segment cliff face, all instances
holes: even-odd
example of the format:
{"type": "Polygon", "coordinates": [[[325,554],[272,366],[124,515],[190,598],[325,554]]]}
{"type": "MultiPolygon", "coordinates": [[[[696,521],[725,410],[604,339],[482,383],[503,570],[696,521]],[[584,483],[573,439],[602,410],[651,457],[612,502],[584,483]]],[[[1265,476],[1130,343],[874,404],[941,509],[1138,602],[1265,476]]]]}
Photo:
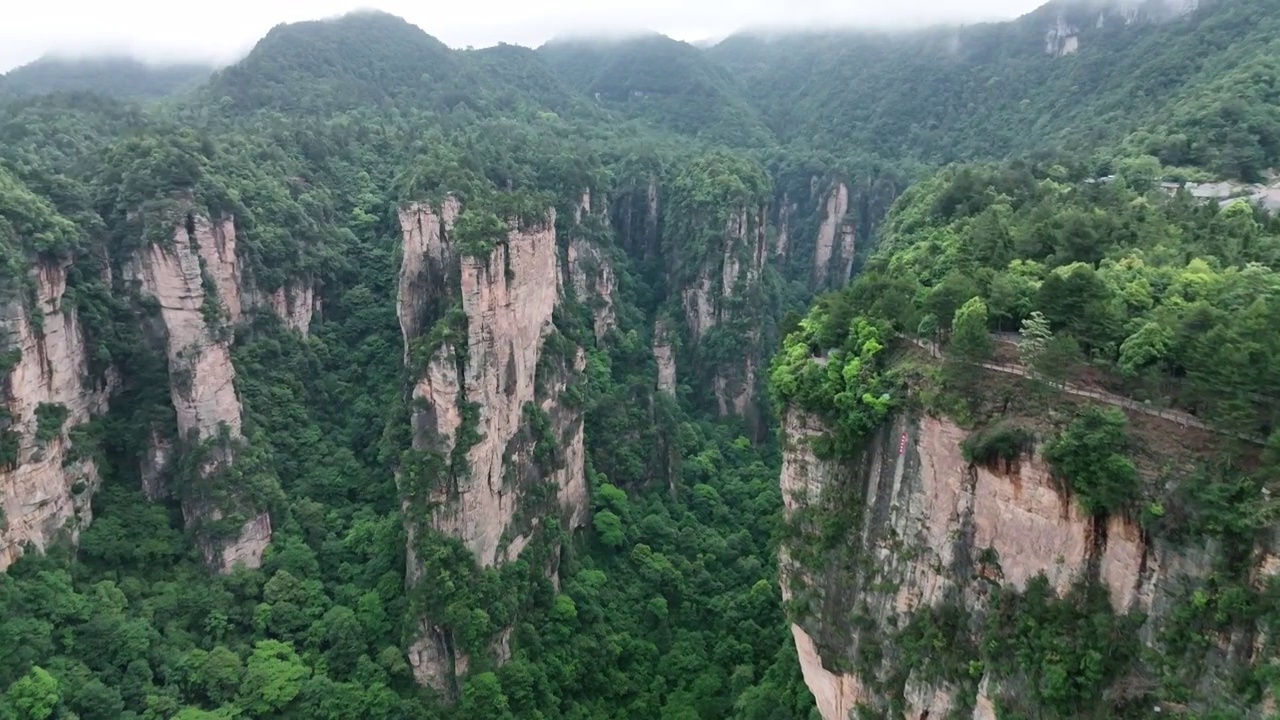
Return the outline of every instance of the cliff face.
{"type": "MultiPolygon", "coordinates": [[[[235,371],[230,358],[230,324],[239,320],[242,311],[239,264],[236,256],[234,222],[230,217],[214,221],[194,215],[185,227],[176,227],[171,244],[151,244],[140,250],[125,267],[125,275],[142,295],[152,298],[158,304],[169,368],[170,396],[176,415],[179,441],[208,448],[197,472],[211,482],[233,464],[241,436],[241,409],[234,385],[235,371]]],[[[234,511],[246,518],[236,534],[216,539],[204,538],[201,544],[207,563],[226,572],[239,563],[256,568],[271,534],[270,519],[263,510],[234,503],[212,502],[207,488],[194,486],[181,489],[184,518],[193,525],[218,522],[234,511]]],[[[171,451],[157,435],[150,454],[143,462],[144,486],[153,497],[161,494],[160,468],[171,451]]],[[[220,492],[235,493],[233,488],[215,488],[220,492]]]]}
{"type": "Polygon", "coordinates": [[[1138,633],[1141,642],[1154,650],[1167,615],[1179,597],[1211,572],[1211,557],[1205,551],[1148,539],[1137,525],[1116,516],[1104,522],[1089,517],[1058,490],[1046,464],[1036,454],[997,468],[966,463],[960,449],[966,433],[948,420],[899,414],[878,431],[856,462],[818,458],[810,442],[827,432],[822,422],[793,408],[784,414],[785,449],[780,481],[791,532],[779,555],[784,596],[794,603],[792,631],[804,676],[824,720],[845,720],[860,704],[883,712],[896,701],[909,718],[944,717],[959,707],[966,717],[991,718],[1009,690],[989,673],[971,685],[949,683],[904,666],[895,640],[919,612],[958,606],[971,618],[982,618],[999,588],[1025,589],[1029,581],[1042,573],[1059,598],[1083,581],[1105,589],[1115,614],[1148,618],[1138,633]],[[834,546],[820,538],[823,530],[814,513],[836,515],[849,521],[849,532],[834,546]]]}
{"type": "Polygon", "coordinates": [[[671,330],[663,320],[655,321],[653,353],[657,367],[657,389],[662,392],[674,397],[677,383],[676,374],[676,363],[671,330]]]}
{"type": "Polygon", "coordinates": [[[76,309],[63,304],[66,287],[66,268],[59,264],[38,264],[33,272],[34,306],[15,299],[0,307],[0,348],[18,358],[6,374],[0,393],[4,415],[2,432],[6,462],[0,471],[0,572],[5,569],[21,554],[24,543],[42,549],[64,529],[72,540],[90,520],[90,498],[98,483],[98,470],[92,458],[75,458],[69,431],[105,410],[110,388],[106,382],[91,382],[84,336],[76,309]],[[59,427],[47,427],[56,420],[59,427]]]}
{"type": "Polygon", "coordinates": [[[651,177],[639,192],[630,193],[613,206],[612,212],[615,226],[619,229],[619,239],[623,247],[630,256],[642,261],[653,259],[658,252],[659,214],[660,195],[657,177],[651,177]]]}
{"type": "Polygon", "coordinates": [[[815,241],[813,275],[814,287],[821,289],[831,286],[838,287],[848,281],[851,275],[856,239],[855,227],[847,218],[850,208],[849,188],[844,182],[840,182],[828,192],[821,211],[821,220],[815,241]]]}
{"type": "Polygon", "coordinates": [[[773,251],[775,256],[780,260],[784,260],[788,255],[791,226],[791,218],[798,208],[796,204],[792,202],[789,195],[784,193],[778,208],[776,225],[777,229],[773,251]]]}
{"type": "Polygon", "coordinates": [[[1183,18],[1195,12],[1200,7],[1200,0],[1061,0],[1044,7],[1039,13],[1051,13],[1045,36],[1045,52],[1056,57],[1064,57],[1079,52],[1083,42],[1088,43],[1087,34],[1112,26],[1125,26],[1137,23],[1163,23],[1183,18]]]}
{"type": "MultiPolygon", "coordinates": [[[[423,532],[433,532],[461,541],[482,568],[515,560],[550,517],[570,531],[585,524],[588,509],[582,413],[563,396],[586,365],[583,351],[558,337],[551,317],[561,299],[557,286],[562,267],[556,244],[554,211],[534,227],[515,229],[485,257],[455,256],[449,235],[456,207],[447,202],[439,213],[418,204],[401,214],[405,250],[400,282],[399,311],[408,349],[422,337],[421,309],[433,304],[424,292],[455,302],[465,320],[465,332],[445,339],[431,354],[412,386],[412,449],[459,460],[433,479],[426,502],[406,496],[405,520],[410,539],[410,584],[435,582],[422,575],[414,545],[423,532]]],[[[409,650],[418,681],[449,693],[453,679],[463,674],[471,659],[455,649],[451,630],[438,618],[424,617],[420,637],[409,650]]],[[[505,641],[498,641],[490,653],[499,661],[505,656],[505,641]]]]}
{"type": "MultiPolygon", "coordinates": [[[[611,260],[598,246],[582,237],[575,236],[569,240],[566,257],[569,277],[577,301],[586,305],[592,312],[594,334],[598,342],[603,339],[608,330],[616,325],[616,315],[614,307],[617,279],[611,260]]],[[[574,210],[574,225],[582,228],[584,221],[588,225],[601,225],[607,222],[604,216],[592,215],[591,194],[585,190],[578,205],[574,210]]]]}
{"type": "Polygon", "coordinates": [[[755,321],[761,299],[760,281],[766,263],[766,215],[763,207],[749,208],[744,207],[729,215],[721,246],[702,267],[695,282],[682,290],[681,298],[690,339],[695,345],[704,342],[712,330],[720,326],[731,327],[739,337],[745,338],[732,358],[714,360],[711,380],[720,415],[749,414],[753,409],[760,338],[758,325],[755,321]]]}

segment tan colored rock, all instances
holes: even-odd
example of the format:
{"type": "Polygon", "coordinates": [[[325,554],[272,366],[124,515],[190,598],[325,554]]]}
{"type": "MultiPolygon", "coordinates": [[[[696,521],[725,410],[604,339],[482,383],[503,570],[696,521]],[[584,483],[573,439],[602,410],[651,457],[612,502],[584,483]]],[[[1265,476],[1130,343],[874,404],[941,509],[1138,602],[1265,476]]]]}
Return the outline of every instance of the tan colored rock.
{"type": "Polygon", "coordinates": [[[313,280],[303,279],[295,282],[291,282],[269,293],[260,293],[247,288],[244,294],[244,306],[263,309],[280,318],[287,327],[297,331],[304,335],[308,334],[310,325],[316,313],[321,310],[321,301],[318,295],[313,280]]]}
{"type": "Polygon", "coordinates": [[[975,703],[975,708],[972,716],[973,720],[997,720],[997,715],[995,706],[988,694],[990,682],[989,676],[984,676],[980,684],[975,703]]]}
{"type": "MultiPolygon", "coordinates": [[[[815,244],[813,275],[816,287],[826,286],[830,267],[838,233],[843,244],[843,219],[848,211],[849,193],[847,185],[841,182],[828,193],[815,244]]],[[[849,238],[853,237],[850,231],[849,238]]]]}
{"type": "Polygon", "coordinates": [[[683,290],[682,294],[687,324],[692,338],[696,341],[701,341],[707,332],[715,326],[717,320],[712,295],[712,277],[707,273],[703,273],[695,284],[683,290]]]}
{"type": "Polygon", "coordinates": [[[813,695],[822,720],[848,720],[858,705],[867,699],[866,689],[855,675],[833,673],[824,667],[813,640],[799,625],[792,624],[791,628],[805,684],[813,695]]]}
{"type": "MultiPolygon", "coordinates": [[[[516,518],[529,480],[546,480],[555,485],[562,526],[573,529],[586,524],[589,507],[585,468],[584,430],[581,412],[561,400],[572,377],[583,373],[587,359],[581,347],[569,357],[544,358],[546,337],[554,330],[552,316],[563,288],[559,280],[567,274],[579,292],[605,287],[612,293],[612,268],[604,282],[599,274],[586,272],[587,258],[597,250],[585,242],[569,249],[563,269],[556,241],[554,211],[534,227],[516,228],[486,257],[455,256],[448,235],[458,207],[453,203],[438,215],[419,205],[400,213],[406,243],[398,302],[407,347],[423,329],[421,311],[431,298],[448,301],[454,292],[467,318],[466,363],[460,368],[455,348],[446,342],[420,373],[413,387],[413,448],[451,456],[464,421],[464,404],[476,408],[478,440],[467,451],[465,471],[433,483],[427,503],[406,495],[404,505],[409,543],[409,583],[423,582],[414,555],[414,538],[424,518],[434,531],[460,539],[483,567],[518,559],[543,518],[516,518]],[[528,435],[525,406],[536,403],[548,418],[558,451],[554,468],[538,467],[528,435]]],[[[457,653],[446,629],[424,620],[418,640],[409,649],[417,681],[447,693],[471,660],[457,653]]],[[[490,653],[500,662],[509,654],[505,631],[490,653]]],[[[589,200],[585,196],[580,211],[589,212],[589,200]]],[[[611,312],[601,323],[612,324],[611,312]]],[[[547,571],[555,584],[554,567],[547,571]]]]}
{"type": "MultiPolygon", "coordinates": [[[[216,291],[221,305],[230,323],[234,325],[241,317],[241,306],[240,291],[242,286],[241,271],[236,251],[236,239],[234,219],[231,215],[214,222],[202,215],[192,215],[192,232],[187,241],[195,243],[195,249],[207,272],[216,285],[216,291]]],[[[181,229],[175,236],[175,242],[179,242],[179,235],[186,235],[181,229]]]]}
{"type": "Polygon", "coordinates": [[[954,694],[949,688],[923,681],[914,673],[910,673],[904,689],[905,720],[918,720],[932,718],[948,718],[955,704],[954,694]]]}
{"type": "Polygon", "coordinates": [[[126,268],[127,276],[140,283],[142,292],[158,300],[166,332],[171,378],[171,396],[178,418],[178,430],[184,437],[193,429],[201,440],[215,436],[224,423],[235,438],[240,435],[240,406],[234,390],[234,370],[231,364],[227,339],[213,336],[213,332],[206,324],[202,310],[204,299],[200,262],[185,238],[185,230],[178,228],[170,248],[155,243],[138,252],[133,264],[126,268]]]}
{"type": "Polygon", "coordinates": [[[461,258],[462,306],[468,317],[468,359],[465,387],[466,399],[479,405],[481,440],[468,451],[469,476],[458,489],[459,498],[436,512],[432,522],[437,531],[462,539],[484,567],[495,563],[500,539],[515,512],[517,497],[504,490],[503,456],[507,443],[520,429],[524,404],[535,400],[535,376],[542,338],[551,328],[551,318],[556,302],[556,249],[553,213],[543,225],[528,231],[512,231],[506,246],[498,245],[488,259],[461,258]]]}
{"type": "Polygon", "coordinates": [[[66,463],[71,443],[67,432],[105,410],[110,388],[107,384],[85,387],[89,373],[88,352],[76,308],[62,306],[66,287],[66,267],[61,264],[39,264],[34,268],[35,306],[29,308],[17,299],[0,308],[0,348],[19,351],[22,357],[6,376],[0,395],[12,419],[8,429],[19,437],[16,464],[0,469],[0,509],[4,510],[0,530],[0,572],[20,556],[24,543],[42,550],[65,528],[72,541],[91,520],[89,501],[98,484],[98,471],[92,459],[66,463]],[[36,409],[44,403],[64,405],[68,414],[57,437],[45,443],[36,438],[37,427],[36,409]],[[39,329],[31,324],[29,314],[41,315],[39,329]]]}
{"type": "Polygon", "coordinates": [[[399,210],[399,223],[402,233],[402,264],[397,295],[397,310],[405,345],[405,359],[409,358],[409,343],[430,329],[421,326],[423,312],[431,298],[447,290],[446,276],[454,255],[448,232],[460,211],[460,206],[455,197],[447,196],[437,211],[425,203],[414,203],[399,210]]]}
{"type": "Polygon", "coordinates": [[[674,397],[677,381],[676,372],[675,353],[671,338],[670,331],[663,321],[659,320],[655,323],[653,352],[657,366],[657,389],[674,397]]]}
{"type": "MultiPolygon", "coordinates": [[[[997,552],[1004,581],[1020,589],[1034,576],[1044,573],[1060,596],[1086,573],[1093,546],[1093,522],[1059,490],[1048,466],[1038,456],[1023,460],[1008,474],[980,466],[972,469],[971,514],[975,549],[992,548],[997,552]]],[[[1107,541],[1100,563],[1100,572],[1118,612],[1124,612],[1134,600],[1143,553],[1141,530],[1119,517],[1108,521],[1107,541]]],[[[959,450],[967,433],[950,422],[928,417],[922,420],[920,452],[925,461],[926,485],[937,487],[962,487],[967,465],[959,450]]],[[[945,516],[956,511],[947,507],[955,499],[942,499],[929,524],[933,541],[956,529],[960,515],[945,516]]]]}
{"type": "MultiPolygon", "coordinates": [[[[450,696],[454,691],[456,680],[461,673],[455,669],[454,652],[452,638],[446,628],[432,626],[427,621],[421,621],[417,638],[408,648],[408,660],[416,681],[422,686],[432,688],[441,695],[450,696]]],[[[464,653],[460,663],[463,673],[468,663],[464,653]]]]}
{"type": "MultiPolygon", "coordinates": [[[[234,385],[235,373],[229,353],[230,333],[224,328],[208,327],[203,309],[204,300],[203,273],[216,282],[236,282],[239,276],[234,263],[234,230],[224,223],[212,224],[195,220],[193,235],[181,226],[175,229],[173,241],[167,245],[152,244],[139,251],[125,269],[126,278],[136,283],[142,293],[156,299],[165,330],[170,379],[170,395],[176,414],[179,436],[204,441],[219,437],[225,430],[232,446],[214,454],[203,471],[212,474],[231,462],[235,444],[241,439],[241,409],[234,385]]],[[[264,513],[252,512],[237,538],[203,548],[209,564],[228,572],[236,563],[255,569],[270,538],[270,522],[264,513]]],[[[190,522],[220,519],[220,511],[195,498],[185,498],[184,514],[190,522]]],[[[227,290],[219,286],[217,292],[222,311],[231,319],[240,317],[238,287],[227,290]]]]}
{"type": "MultiPolygon", "coordinates": [[[[1058,490],[1045,462],[1034,456],[1005,467],[969,466],[960,449],[967,433],[949,421],[936,418],[896,418],[867,441],[867,453],[857,462],[817,458],[809,441],[828,432],[819,418],[789,408],[783,415],[784,448],[780,481],[786,518],[797,518],[799,509],[829,501],[829,492],[849,493],[851,483],[872,522],[864,523],[852,545],[868,560],[867,569],[848,576],[847,558],[831,560],[831,570],[796,566],[783,546],[778,565],[786,598],[803,589],[800,626],[811,639],[796,640],[838,655],[845,663],[856,659],[865,634],[893,635],[920,608],[958,601],[977,613],[985,610],[987,583],[992,580],[1021,588],[1042,572],[1059,594],[1064,594],[1095,565],[1117,612],[1150,608],[1153,595],[1176,593],[1176,588],[1154,591],[1146,577],[1161,562],[1160,574],[1180,577],[1193,568],[1174,554],[1160,561],[1150,556],[1139,528],[1117,517],[1100,529],[1058,490]],[[987,547],[998,554],[1000,576],[989,575],[978,559],[987,547]],[[863,618],[875,623],[873,631],[851,625],[846,616],[855,601],[863,618]]],[[[946,715],[958,702],[951,688],[909,682],[903,693],[911,717],[946,715]]],[[[815,696],[826,695],[824,715],[846,695],[831,688],[869,687],[871,678],[842,677],[823,668],[820,660],[804,674],[815,696]]],[[[995,717],[989,700],[979,697],[977,717],[995,717]]],[[[815,530],[802,526],[793,530],[803,537],[815,530]]],[[[876,681],[885,681],[888,669],[877,669],[876,681]]],[[[878,708],[881,698],[867,700],[878,708]]]]}
{"type": "Polygon", "coordinates": [[[147,451],[141,462],[140,472],[143,493],[146,498],[154,502],[164,497],[168,494],[167,476],[172,452],[172,447],[170,441],[153,428],[150,434],[147,451]]]}
{"type": "Polygon", "coordinates": [[[840,228],[840,236],[841,240],[840,253],[842,274],[838,279],[838,284],[842,285],[851,279],[856,249],[856,237],[854,225],[845,221],[840,228]]]}
{"type": "MultiPolygon", "coordinates": [[[[615,324],[614,296],[616,291],[616,276],[610,259],[594,245],[585,240],[575,239],[569,243],[567,250],[567,261],[576,299],[592,309],[594,335],[599,342],[615,324]]],[[[589,195],[584,200],[589,213],[589,195]]]]}
{"type": "Polygon", "coordinates": [[[783,200],[778,212],[778,221],[777,232],[774,247],[774,255],[779,258],[787,257],[790,232],[790,218],[797,208],[795,204],[790,201],[789,195],[784,193],[783,200]]]}
{"type": "MultiPolygon", "coordinates": [[[[567,377],[559,376],[553,382],[540,406],[552,419],[552,431],[557,439],[563,457],[560,466],[553,471],[550,479],[557,488],[557,496],[563,518],[568,518],[568,528],[572,530],[585,526],[589,518],[589,492],[585,475],[585,444],[584,425],[582,413],[567,411],[560,406],[560,398],[567,388],[567,377]]],[[[579,347],[572,367],[577,374],[583,372],[586,365],[585,352],[579,347]]]]}

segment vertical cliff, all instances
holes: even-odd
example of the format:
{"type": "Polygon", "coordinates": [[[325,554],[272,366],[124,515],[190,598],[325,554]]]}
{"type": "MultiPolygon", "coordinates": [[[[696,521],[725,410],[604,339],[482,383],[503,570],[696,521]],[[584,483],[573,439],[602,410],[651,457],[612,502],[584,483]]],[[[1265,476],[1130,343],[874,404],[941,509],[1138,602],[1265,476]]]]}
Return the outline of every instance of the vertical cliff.
{"type": "Polygon", "coordinates": [[[813,282],[815,288],[822,289],[832,286],[839,287],[850,279],[856,239],[855,225],[849,217],[851,208],[849,189],[845,182],[838,182],[828,193],[820,208],[820,223],[815,241],[813,256],[813,282]]]}
{"type": "Polygon", "coordinates": [[[64,302],[67,279],[65,263],[37,262],[30,277],[33,288],[30,301],[14,298],[0,307],[0,348],[4,357],[5,375],[0,391],[0,451],[4,456],[0,474],[0,572],[19,556],[25,543],[41,550],[63,531],[74,541],[78,531],[90,522],[90,498],[98,483],[98,469],[92,457],[78,453],[71,431],[105,410],[110,388],[105,382],[91,378],[85,337],[76,308],[64,302]]]}
{"type": "MultiPolygon", "coordinates": [[[[447,200],[438,212],[425,204],[414,204],[400,213],[404,244],[398,303],[411,375],[411,450],[402,457],[400,476],[409,546],[409,580],[424,595],[431,595],[446,568],[421,552],[430,543],[459,543],[480,572],[530,555],[525,549],[536,544],[541,572],[554,579],[560,533],[584,525],[588,508],[581,409],[570,396],[586,362],[582,350],[557,333],[552,316],[562,299],[558,290],[562,267],[556,240],[554,211],[532,225],[516,226],[485,255],[459,253],[450,235],[458,206],[447,200]]],[[[498,663],[506,656],[506,627],[484,643],[464,647],[441,602],[423,601],[420,633],[409,649],[417,680],[448,694],[479,651],[498,663]]]]}
{"type": "MultiPolygon", "coordinates": [[[[229,217],[212,220],[192,213],[185,224],[175,228],[170,242],[149,244],[137,251],[125,268],[125,276],[142,296],[151,298],[158,307],[164,347],[168,359],[171,402],[176,413],[178,440],[182,445],[187,468],[177,490],[188,526],[195,528],[207,563],[226,572],[237,564],[256,568],[272,533],[269,515],[228,480],[244,441],[241,432],[241,406],[235,390],[235,371],[230,358],[231,328],[242,313],[240,264],[236,253],[234,220],[229,217]]],[[[150,496],[160,495],[160,468],[171,451],[158,435],[143,463],[143,477],[150,496]]]]}
{"type": "Polygon", "coordinates": [[[567,246],[566,261],[569,280],[572,286],[575,300],[590,309],[593,329],[597,341],[602,340],[609,329],[616,325],[615,297],[617,286],[617,279],[611,258],[591,238],[596,234],[607,231],[607,212],[592,213],[592,194],[585,190],[579,202],[574,209],[574,223],[567,246]]]}
{"type": "Polygon", "coordinates": [[[717,246],[712,248],[693,280],[681,290],[681,300],[687,332],[692,345],[708,375],[718,411],[722,415],[749,415],[753,413],[760,348],[760,326],[763,297],[761,281],[766,265],[766,209],[762,206],[737,206],[729,212],[717,246]]]}
{"type": "Polygon", "coordinates": [[[658,178],[654,175],[648,175],[628,191],[619,193],[610,211],[614,224],[618,229],[618,236],[624,250],[637,261],[646,262],[655,258],[659,251],[660,193],[658,178]]]}
{"type": "Polygon", "coordinates": [[[784,262],[788,254],[791,231],[791,220],[798,208],[797,204],[793,202],[789,194],[785,192],[778,204],[776,223],[776,235],[773,250],[774,255],[780,262],[784,262]]]}
{"type": "MultiPolygon", "coordinates": [[[[1216,562],[1205,547],[1160,541],[1123,516],[1089,517],[1063,489],[1037,451],[989,464],[967,462],[961,448],[968,434],[949,420],[908,412],[897,413],[869,438],[856,458],[821,457],[814,446],[831,432],[817,417],[793,408],[783,415],[785,446],[781,478],[788,532],[780,554],[780,573],[803,675],[824,720],[847,720],[860,708],[912,719],[948,717],[996,718],[996,712],[1033,712],[1025,683],[1038,683],[1038,694],[1067,704],[1070,697],[1094,697],[1078,709],[1091,712],[1138,702],[1177,712],[1178,703],[1143,698],[1156,687],[1151,678],[1159,669],[1142,665],[1140,646],[1160,655],[1190,591],[1206,582],[1216,562]],[[1026,636],[1048,642],[1028,630],[1027,622],[1060,623],[1082,635],[1105,629],[1109,654],[1088,670],[1043,648],[1028,651],[1046,675],[1028,677],[1006,653],[1026,636]],[[1045,688],[1060,659],[1065,670],[1098,684],[1090,690],[1078,686],[1053,697],[1045,688]]],[[[1209,671],[1197,676],[1195,692],[1211,698],[1224,668],[1260,662],[1256,643],[1271,649],[1270,640],[1247,633],[1222,636],[1202,650],[1209,671]]]]}
{"type": "Polygon", "coordinates": [[[655,321],[653,345],[653,353],[657,368],[657,389],[662,392],[674,397],[676,391],[677,379],[674,340],[674,335],[667,321],[660,319],[655,321]]]}

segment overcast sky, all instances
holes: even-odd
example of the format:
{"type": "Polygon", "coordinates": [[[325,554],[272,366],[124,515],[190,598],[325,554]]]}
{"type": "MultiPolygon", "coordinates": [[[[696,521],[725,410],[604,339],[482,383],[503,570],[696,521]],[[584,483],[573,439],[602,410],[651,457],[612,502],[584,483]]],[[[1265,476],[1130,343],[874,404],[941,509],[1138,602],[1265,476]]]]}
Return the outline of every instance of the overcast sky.
{"type": "Polygon", "coordinates": [[[128,53],[149,60],[199,59],[227,63],[241,56],[276,23],[332,17],[354,9],[375,7],[404,17],[452,46],[488,46],[501,41],[535,46],[556,35],[637,29],[657,30],[682,40],[694,41],[721,37],[744,27],[863,25],[896,26],[1012,18],[1031,10],[1044,0],[449,0],[218,0],[214,2],[186,2],[167,0],[0,0],[0,73],[49,53],[70,54],[128,53]]]}

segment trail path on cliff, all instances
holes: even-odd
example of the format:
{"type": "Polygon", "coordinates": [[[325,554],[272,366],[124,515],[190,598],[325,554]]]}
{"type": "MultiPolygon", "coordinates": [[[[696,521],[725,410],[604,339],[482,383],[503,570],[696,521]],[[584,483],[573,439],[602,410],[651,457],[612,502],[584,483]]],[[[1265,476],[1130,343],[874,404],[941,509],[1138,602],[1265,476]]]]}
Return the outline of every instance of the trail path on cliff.
{"type": "MultiPolygon", "coordinates": [[[[1083,387],[1070,383],[1060,383],[1043,380],[1055,389],[1071,395],[1088,398],[1134,412],[1171,421],[1186,427],[1191,427],[1233,437],[1257,444],[1262,444],[1261,439],[1224,431],[1209,425],[1193,415],[1181,411],[1152,407],[1147,404],[1123,396],[1083,387]]],[[[1036,378],[1034,374],[1022,366],[989,362],[977,363],[985,369],[1028,378],[1036,378]]],[[[930,352],[931,356],[944,359],[944,355],[936,343],[916,338],[906,337],[910,342],[930,352]]]]}

